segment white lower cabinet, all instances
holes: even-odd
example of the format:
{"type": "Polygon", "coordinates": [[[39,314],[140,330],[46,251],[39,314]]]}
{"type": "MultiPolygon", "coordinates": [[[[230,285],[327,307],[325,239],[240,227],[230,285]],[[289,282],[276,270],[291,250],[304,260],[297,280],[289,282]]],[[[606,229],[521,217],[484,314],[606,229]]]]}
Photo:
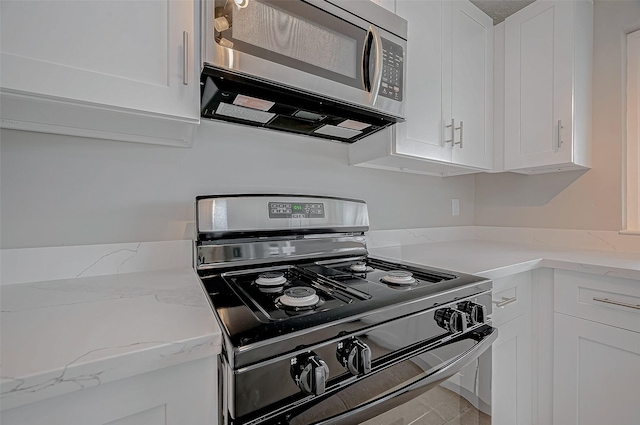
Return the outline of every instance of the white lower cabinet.
{"type": "Polygon", "coordinates": [[[554,359],[554,404],[553,419],[555,425],[638,425],[640,421],[640,333],[635,332],[574,317],[555,312],[554,359]]]}
{"type": "Polygon", "coordinates": [[[531,377],[531,314],[529,313],[512,320],[499,327],[499,336],[492,346],[492,373],[493,377],[492,398],[492,425],[530,425],[532,416],[531,398],[532,394],[531,377]]]}
{"type": "Polygon", "coordinates": [[[493,323],[498,329],[499,335],[492,347],[492,425],[530,425],[532,421],[532,382],[531,378],[532,368],[532,315],[531,311],[532,275],[530,271],[495,280],[493,292],[494,309],[492,315],[493,323]]]}
{"type": "Polygon", "coordinates": [[[640,308],[640,281],[560,270],[554,272],[554,364],[553,387],[553,425],[638,425],[640,421],[640,308]]]}
{"type": "Polygon", "coordinates": [[[136,376],[77,391],[0,412],[0,422],[4,425],[212,425],[218,425],[217,366],[216,357],[208,357],[136,376]]]}

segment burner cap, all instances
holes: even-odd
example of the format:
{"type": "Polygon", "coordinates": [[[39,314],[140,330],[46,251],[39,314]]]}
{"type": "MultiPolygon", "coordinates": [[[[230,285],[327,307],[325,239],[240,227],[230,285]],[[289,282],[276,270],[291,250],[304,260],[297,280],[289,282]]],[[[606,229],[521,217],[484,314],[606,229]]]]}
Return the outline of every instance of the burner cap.
{"type": "Polygon", "coordinates": [[[277,272],[269,272],[261,273],[255,281],[256,284],[262,286],[282,286],[288,280],[284,276],[284,272],[277,272]]]}
{"type": "Polygon", "coordinates": [[[283,290],[284,286],[269,286],[259,285],[258,289],[259,289],[260,292],[267,294],[275,294],[279,293],[283,290]]]}
{"type": "Polygon", "coordinates": [[[373,268],[366,266],[368,265],[364,262],[359,262],[355,263],[350,266],[350,270],[358,272],[365,272],[373,270],[371,269],[373,268]]]}
{"type": "Polygon", "coordinates": [[[387,275],[382,278],[385,282],[395,284],[402,285],[406,285],[415,283],[416,281],[411,272],[402,270],[393,270],[387,272],[387,275]]]}
{"type": "Polygon", "coordinates": [[[319,301],[319,297],[313,289],[307,287],[300,286],[296,287],[292,287],[285,290],[283,295],[280,297],[279,302],[285,306],[292,307],[307,307],[316,305],[319,301]]]}

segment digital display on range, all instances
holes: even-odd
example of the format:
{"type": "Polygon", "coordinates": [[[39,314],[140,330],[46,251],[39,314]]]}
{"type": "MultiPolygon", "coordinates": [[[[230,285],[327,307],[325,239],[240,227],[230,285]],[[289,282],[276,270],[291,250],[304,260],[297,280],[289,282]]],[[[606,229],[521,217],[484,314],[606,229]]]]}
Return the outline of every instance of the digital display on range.
{"type": "Polygon", "coordinates": [[[268,202],[269,218],[324,218],[325,216],[323,203],[292,203],[268,202]]]}

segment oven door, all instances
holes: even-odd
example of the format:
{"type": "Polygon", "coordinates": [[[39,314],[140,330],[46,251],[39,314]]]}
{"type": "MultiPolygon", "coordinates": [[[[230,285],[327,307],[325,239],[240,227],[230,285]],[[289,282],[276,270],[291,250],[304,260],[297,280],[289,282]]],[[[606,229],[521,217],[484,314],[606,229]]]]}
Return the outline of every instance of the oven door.
{"type": "MultiPolygon", "coordinates": [[[[490,389],[490,347],[497,337],[497,329],[487,326],[442,345],[418,352],[405,353],[406,359],[394,363],[390,361],[387,367],[383,364],[376,365],[377,372],[338,391],[316,404],[289,415],[279,421],[288,425],[329,424],[354,424],[380,425],[411,422],[426,415],[439,416],[443,423],[463,414],[469,416],[477,414],[479,418],[476,422],[483,423],[479,417],[485,417],[485,423],[490,423],[490,389]],[[444,382],[453,376],[453,381],[444,382]],[[469,374],[473,383],[469,385],[469,374]]],[[[376,340],[366,341],[373,345],[376,340]]]]}
{"type": "Polygon", "coordinates": [[[365,107],[398,119],[404,119],[403,99],[406,40],[352,13],[348,11],[349,6],[365,7],[376,19],[371,22],[392,23],[402,19],[367,0],[342,2],[344,7],[339,7],[324,0],[207,0],[204,4],[205,28],[203,43],[205,62],[214,67],[313,93],[318,93],[336,100],[365,107]]]}

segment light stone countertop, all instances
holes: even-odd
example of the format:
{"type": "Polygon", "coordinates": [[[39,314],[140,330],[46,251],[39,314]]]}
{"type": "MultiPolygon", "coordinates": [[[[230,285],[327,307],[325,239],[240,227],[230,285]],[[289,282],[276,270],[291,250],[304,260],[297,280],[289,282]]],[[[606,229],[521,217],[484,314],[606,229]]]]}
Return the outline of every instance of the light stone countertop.
{"type": "MultiPolygon", "coordinates": [[[[151,271],[121,272],[123,260],[129,266],[136,262],[127,258],[116,261],[118,267],[109,274],[31,283],[4,284],[0,286],[1,324],[1,408],[7,409],[189,361],[220,353],[221,333],[196,274],[190,267],[151,271]]],[[[370,253],[374,256],[485,276],[494,279],[542,267],[579,271],[640,281],[640,253],[608,251],[580,250],[518,243],[496,242],[472,239],[454,241],[369,248],[370,253]]],[[[113,257],[114,247],[98,247],[110,253],[95,253],[99,259],[85,258],[91,266],[113,257]]],[[[139,252],[142,248],[124,250],[119,248],[114,252],[139,252]]],[[[71,277],[78,274],[70,270],[64,272],[71,277]]],[[[84,271],[87,266],[73,263],[84,271]]]]}
{"type": "Polygon", "coordinates": [[[484,276],[488,278],[494,279],[542,267],[570,270],[636,280],[640,281],[640,252],[626,252],[586,250],[577,250],[572,248],[544,247],[538,245],[474,240],[460,240],[456,241],[370,248],[369,252],[372,256],[484,276]]]}
{"type": "Polygon", "coordinates": [[[1,325],[1,401],[3,410],[189,361],[216,355],[220,352],[221,333],[196,273],[190,267],[169,270],[138,272],[30,283],[0,285],[1,325]]]}

